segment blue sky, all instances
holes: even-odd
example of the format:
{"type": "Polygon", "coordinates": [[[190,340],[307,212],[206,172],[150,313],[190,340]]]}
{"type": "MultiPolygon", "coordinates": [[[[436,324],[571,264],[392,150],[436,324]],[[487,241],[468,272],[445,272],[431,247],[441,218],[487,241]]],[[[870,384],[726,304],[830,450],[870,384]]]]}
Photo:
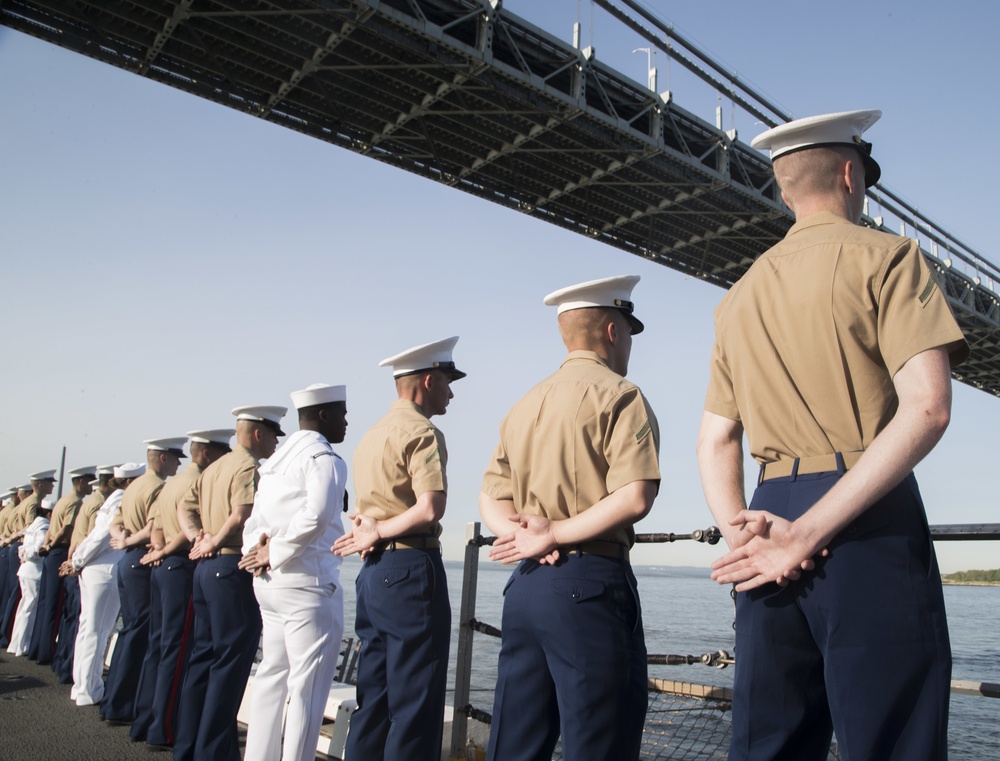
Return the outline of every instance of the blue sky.
{"type": "MultiPolygon", "coordinates": [[[[561,229],[0,27],[0,343],[6,359],[0,397],[0,485],[22,482],[31,471],[58,466],[60,448],[68,446],[67,467],[143,458],[141,440],[230,424],[229,409],[242,404],[289,404],[288,392],[318,381],[349,384],[349,436],[339,450],[349,463],[356,440],[385,411],[393,396],[391,379],[377,361],[419,343],[459,334],[456,359],[466,372],[447,415],[436,420],[448,438],[451,461],[445,556],[457,559],[466,522],[477,518],[478,485],[504,412],[533,383],[556,368],[564,353],[545,294],[570,283],[613,274],[641,274],[634,300],[648,330],[635,341],[630,376],[644,389],[661,422],[664,481],[653,511],[637,530],[686,532],[712,523],[698,485],[694,445],[707,376],[713,310],[723,291],[561,229]]],[[[1000,66],[992,33],[1000,26],[1000,9],[983,3],[871,2],[862,13],[815,9],[802,2],[645,3],[795,116],[858,108],[882,108],[885,117],[869,132],[887,185],[994,261],[992,212],[1000,166],[989,130],[1000,122],[1000,107],[975,84],[994,80],[1000,66]]],[[[917,472],[932,523],[1000,522],[995,481],[1000,400],[957,384],[952,428],[917,472]]],[[[647,45],[584,0],[506,1],[504,6],[568,41],[577,13],[600,59],[644,83],[647,59],[631,50],[647,45]]],[[[717,98],[658,54],[660,89],[671,89],[680,106],[713,121],[717,98]]],[[[681,544],[636,550],[636,563],[707,566],[720,550],[681,544]]],[[[997,566],[996,543],[938,546],[944,570],[997,566]]],[[[725,121],[747,142],[764,128],[723,102],[725,121]]]]}

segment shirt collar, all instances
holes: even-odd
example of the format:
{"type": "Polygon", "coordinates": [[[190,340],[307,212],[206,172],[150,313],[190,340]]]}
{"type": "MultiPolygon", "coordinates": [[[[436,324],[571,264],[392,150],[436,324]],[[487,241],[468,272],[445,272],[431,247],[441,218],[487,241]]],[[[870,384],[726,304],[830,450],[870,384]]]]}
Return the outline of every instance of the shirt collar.
{"type": "Polygon", "coordinates": [[[609,366],[603,358],[595,352],[587,350],[575,350],[570,352],[564,360],[561,366],[564,366],[572,362],[581,362],[586,361],[595,362],[609,368],[609,366]]]}
{"type": "Polygon", "coordinates": [[[786,238],[804,230],[823,225],[830,224],[842,224],[854,226],[851,221],[837,214],[827,211],[821,211],[810,215],[797,222],[791,227],[786,235],[786,238]]]}

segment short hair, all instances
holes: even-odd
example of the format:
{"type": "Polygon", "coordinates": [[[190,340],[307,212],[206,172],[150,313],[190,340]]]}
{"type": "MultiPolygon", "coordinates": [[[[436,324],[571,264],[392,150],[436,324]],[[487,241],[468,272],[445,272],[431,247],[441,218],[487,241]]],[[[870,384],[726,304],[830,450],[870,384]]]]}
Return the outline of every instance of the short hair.
{"type": "Polygon", "coordinates": [[[841,168],[846,161],[861,162],[862,158],[858,150],[850,146],[841,146],[821,146],[797,151],[777,157],[773,163],[775,178],[782,192],[792,200],[806,196],[825,196],[835,191],[840,178],[841,168]]]}
{"type": "Polygon", "coordinates": [[[318,421],[321,413],[325,410],[332,411],[346,404],[344,401],[333,401],[309,406],[298,409],[298,417],[299,421],[318,421]]]}
{"type": "Polygon", "coordinates": [[[558,323],[561,337],[567,346],[572,345],[592,347],[601,346],[605,340],[605,328],[608,323],[614,321],[614,313],[620,311],[613,308],[603,307],[587,307],[564,312],[558,315],[558,323]]]}

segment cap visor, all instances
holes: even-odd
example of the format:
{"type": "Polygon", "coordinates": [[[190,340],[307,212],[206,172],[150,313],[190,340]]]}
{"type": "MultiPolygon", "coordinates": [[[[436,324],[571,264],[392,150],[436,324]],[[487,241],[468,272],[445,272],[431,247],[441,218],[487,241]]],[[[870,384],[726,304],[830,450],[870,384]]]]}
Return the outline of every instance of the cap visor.
{"type": "Polygon", "coordinates": [[[866,188],[875,185],[879,180],[881,176],[881,170],[879,165],[874,159],[867,155],[863,155],[863,160],[865,171],[865,176],[866,188]]]}
{"type": "Polygon", "coordinates": [[[625,313],[628,320],[632,330],[631,331],[632,335],[635,335],[644,332],[644,325],[639,319],[635,317],[631,314],[625,313]]]}

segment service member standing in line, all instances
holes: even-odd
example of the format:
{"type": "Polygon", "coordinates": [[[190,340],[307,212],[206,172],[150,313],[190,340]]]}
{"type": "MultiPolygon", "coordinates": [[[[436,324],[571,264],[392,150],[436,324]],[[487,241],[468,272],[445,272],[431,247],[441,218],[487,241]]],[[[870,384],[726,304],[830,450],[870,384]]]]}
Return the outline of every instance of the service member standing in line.
{"type": "Polygon", "coordinates": [[[280,406],[252,406],[236,408],[236,447],[205,470],[178,509],[188,515],[197,510],[199,524],[187,538],[194,544],[188,557],[198,561],[193,580],[194,630],[193,647],[183,685],[174,749],[174,761],[239,761],[237,715],[260,640],[261,618],[250,575],[240,570],[243,526],[251,514],[258,480],[257,464],[272,455],[283,432],[279,422],[288,409],[280,406]]]}
{"type": "Polygon", "coordinates": [[[776,180],[797,221],[783,240],[763,254],[725,297],[715,313],[716,335],[698,450],[704,495],[732,551],[712,565],[719,583],[737,582],[736,662],[730,759],[826,759],[833,729],[844,758],[912,761],[946,759],[951,658],[941,584],[924,512],[912,469],[937,443],[950,419],[950,369],[968,354],[965,341],[914,240],[859,227],[866,191],[881,172],[861,134],[881,116],[879,111],[857,111],[801,119],[763,133],[752,145],[771,149],[776,180]],[[743,495],[742,437],[745,429],[751,454],[761,465],[750,511],[743,495]]]}
{"type": "Polygon", "coordinates": [[[345,505],[347,466],[330,445],[346,438],[346,386],[314,385],[290,395],[298,414],[300,430],[288,438],[260,469],[260,479],[253,512],[243,531],[244,554],[240,567],[255,574],[253,585],[263,620],[262,659],[255,674],[244,761],[314,761],[325,708],[337,663],[344,625],[343,596],[339,576],[340,557],[330,552],[331,545],[344,534],[341,516],[345,505]],[[288,698],[282,743],[282,712],[288,698]]]}
{"type": "Polygon", "coordinates": [[[362,642],[357,685],[358,708],[351,720],[345,755],[357,761],[438,761],[441,753],[451,614],[439,539],[447,492],[447,451],[443,434],[429,421],[432,416],[445,414],[451,397],[450,383],[466,376],[455,367],[452,355],[458,336],[408,350],[379,363],[392,366],[398,398],[386,415],[365,433],[354,453],[356,509],[348,532],[331,547],[340,556],[360,552],[365,561],[356,581],[356,633],[362,642]]]}
{"type": "Polygon", "coordinates": [[[115,644],[99,715],[112,724],[127,724],[133,720],[138,682],[149,639],[150,592],[149,585],[150,568],[140,563],[150,536],[149,511],[168,478],[177,473],[186,439],[182,437],[146,440],[147,466],[145,473],[125,490],[118,513],[110,522],[111,548],[124,551],[116,567],[122,622],[115,644]]]}
{"type": "Polygon", "coordinates": [[[14,516],[21,501],[21,493],[17,487],[13,487],[8,492],[4,506],[0,513],[0,620],[2,620],[7,598],[8,556],[10,548],[6,541],[8,521],[14,516]]]}
{"type": "Polygon", "coordinates": [[[73,686],[69,696],[78,706],[99,705],[102,701],[105,691],[103,672],[105,657],[120,608],[119,588],[117,581],[117,565],[124,552],[110,547],[110,525],[119,512],[125,490],[146,472],[146,464],[125,463],[113,468],[113,479],[107,483],[111,491],[97,512],[93,528],[74,550],[71,562],[80,579],[81,612],[74,652],[73,686]]]}
{"type": "Polygon", "coordinates": [[[20,600],[20,586],[17,574],[20,564],[18,553],[24,532],[37,516],[37,508],[41,500],[52,493],[55,481],[55,468],[33,474],[29,478],[31,493],[23,498],[15,513],[8,520],[6,541],[11,548],[8,555],[7,598],[3,618],[0,622],[0,648],[9,646],[15,611],[20,600]]]}
{"type": "Polygon", "coordinates": [[[56,653],[53,657],[52,668],[60,677],[60,682],[64,684],[72,684],[75,655],[75,644],[78,631],[81,608],[79,578],[72,565],[72,554],[81,542],[94,527],[98,511],[108,495],[112,491],[109,485],[114,466],[99,466],[96,470],[97,479],[90,481],[91,493],[81,504],[74,521],[67,558],[60,567],[59,574],[63,579],[67,602],[63,607],[64,612],[59,630],[56,653]]]}
{"type": "Polygon", "coordinates": [[[142,564],[151,568],[149,642],[136,693],[135,716],[129,737],[156,747],[171,747],[174,741],[181,684],[190,652],[193,624],[192,585],[195,562],[188,557],[191,545],[182,529],[178,516],[179,506],[207,467],[231,450],[229,443],[236,430],[230,428],[189,432],[191,464],[166,483],[151,507],[149,518],[151,522],[151,548],[141,560],[142,564]]]}
{"type": "Polygon", "coordinates": [[[11,639],[7,652],[16,656],[27,655],[31,634],[34,627],[37,610],[38,595],[42,577],[42,558],[37,551],[43,545],[50,523],[50,516],[56,501],[51,497],[46,497],[40,503],[37,512],[37,516],[25,532],[19,553],[21,562],[18,574],[21,590],[21,598],[15,616],[11,639]]]}
{"type": "Polygon", "coordinates": [[[37,613],[28,651],[28,658],[42,665],[51,663],[55,649],[58,630],[62,618],[63,608],[67,603],[63,581],[59,573],[60,567],[67,557],[73,525],[78,509],[91,490],[89,483],[96,473],[96,467],[84,467],[69,472],[72,487],[69,493],[59,499],[52,510],[49,528],[38,553],[42,558],[42,572],[37,605],[37,613]]]}
{"type": "Polygon", "coordinates": [[[633,524],[647,514],[659,489],[658,423],[640,390],[626,378],[633,336],[645,327],[634,315],[631,294],[639,276],[620,276],[591,281],[556,291],[545,298],[545,304],[557,306],[559,331],[569,353],[559,369],[517,401],[500,426],[500,439],[483,479],[480,507],[484,522],[499,537],[489,555],[506,563],[520,562],[505,589],[501,647],[488,758],[497,761],[526,761],[550,758],[560,733],[566,758],[599,761],[637,760],[647,702],[646,650],[636,581],[629,563],[629,550],[635,539],[633,524]]]}

